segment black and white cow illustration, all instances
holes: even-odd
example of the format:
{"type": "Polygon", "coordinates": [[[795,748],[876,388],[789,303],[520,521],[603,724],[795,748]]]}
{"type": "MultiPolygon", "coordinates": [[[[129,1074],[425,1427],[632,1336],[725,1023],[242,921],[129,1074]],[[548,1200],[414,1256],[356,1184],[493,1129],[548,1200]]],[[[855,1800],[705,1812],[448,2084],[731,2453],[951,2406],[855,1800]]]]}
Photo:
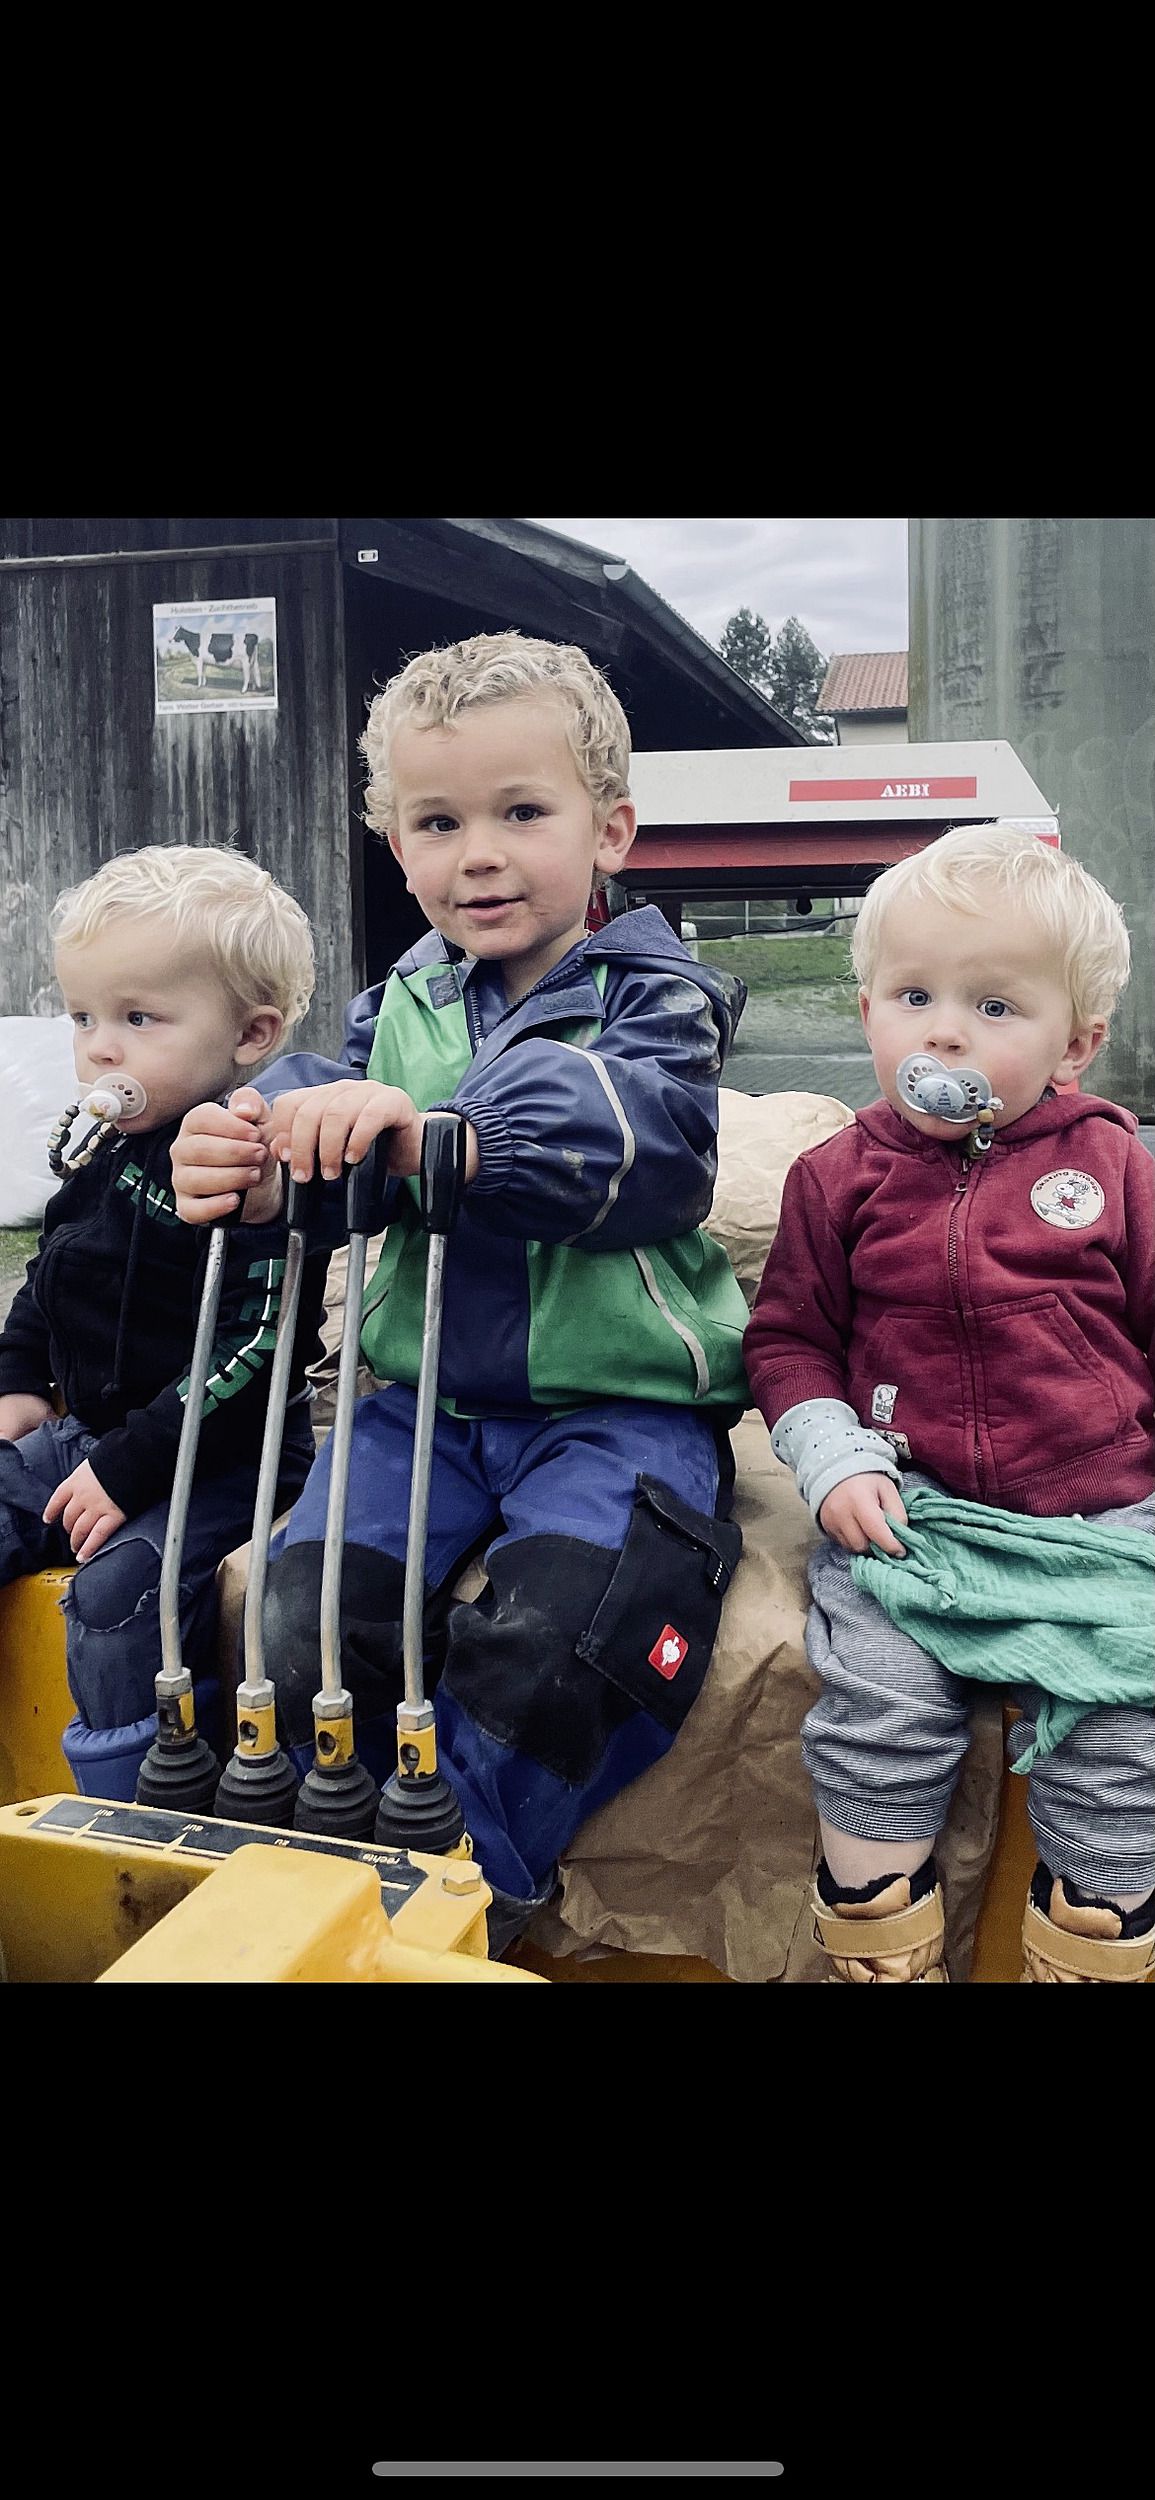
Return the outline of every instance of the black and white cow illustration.
{"type": "Polygon", "coordinates": [[[259,635],[254,631],[232,633],[227,631],[207,632],[181,625],[170,635],[168,647],[173,652],[182,644],[196,661],[198,690],[204,688],[206,663],[222,666],[240,666],[242,673],[241,693],[262,690],[258,655],[259,635]]]}

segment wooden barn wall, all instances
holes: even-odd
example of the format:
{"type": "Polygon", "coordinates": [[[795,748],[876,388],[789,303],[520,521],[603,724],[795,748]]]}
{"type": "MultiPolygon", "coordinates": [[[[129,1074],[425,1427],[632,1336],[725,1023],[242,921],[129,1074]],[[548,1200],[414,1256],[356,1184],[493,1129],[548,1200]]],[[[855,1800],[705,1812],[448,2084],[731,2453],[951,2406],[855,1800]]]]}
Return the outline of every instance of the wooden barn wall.
{"type": "MultiPolygon", "coordinates": [[[[340,1044],[343,1004],[363,979],[360,842],[351,840],[341,567],[336,551],[262,554],[247,549],[229,555],[62,566],[0,573],[0,1015],[58,1012],[46,918],[55,896],[114,853],[152,842],[236,842],[292,891],[312,922],[317,954],[317,996],[294,1042],[332,1053],[340,1044]],[[153,604],[253,596],[276,599],[278,708],[261,714],[233,711],[154,717],[153,604]]],[[[235,523],[6,522],[0,544],[5,555],[82,552],[82,532],[106,534],[106,544],[137,547],[148,533],[215,532],[220,544],[238,529],[235,523]]],[[[243,524],[261,538],[323,531],[328,524],[243,524]]]]}

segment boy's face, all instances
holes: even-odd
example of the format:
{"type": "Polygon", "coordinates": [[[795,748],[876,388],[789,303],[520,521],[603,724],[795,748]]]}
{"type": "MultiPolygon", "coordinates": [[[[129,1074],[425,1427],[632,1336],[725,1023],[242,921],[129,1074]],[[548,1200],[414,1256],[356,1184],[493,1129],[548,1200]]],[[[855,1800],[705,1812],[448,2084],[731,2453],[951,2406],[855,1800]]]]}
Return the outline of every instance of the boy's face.
{"type": "Polygon", "coordinates": [[[432,925],[467,954],[501,964],[509,1002],[522,998],[583,935],[595,866],[613,874],[633,841],[637,813],[630,801],[619,802],[599,834],[592,803],[567,741],[562,708],[551,697],[521,696],[469,710],[451,727],[397,729],[390,752],[400,829],[388,838],[412,892],[432,925]]]}
{"type": "Polygon", "coordinates": [[[275,1047],[284,1020],[276,1009],[245,1010],[230,999],[213,970],[191,958],[188,939],[177,939],[163,918],[115,922],[83,944],[58,945],[55,958],[57,979],[74,1025],[74,1057],[78,1079],[86,1090],[121,1077],[134,1077],[148,1096],[143,1112],[115,1123],[125,1134],[144,1135],[234,1085],[236,1068],[252,1065],[275,1047]]]}
{"type": "Polygon", "coordinates": [[[910,1052],[926,1053],[948,1067],[978,1069],[1003,1103],[993,1123],[1001,1129],[1033,1107],[1050,1081],[1064,1082],[1083,1073],[1106,1036],[1106,1018],[1076,1025],[1066,984],[1039,931],[1030,921],[1012,921],[1003,903],[976,914],[962,913],[933,900],[897,900],[887,912],[870,990],[859,992],[861,1013],[882,1094],[906,1122],[930,1137],[960,1139],[961,1125],[910,1109],[898,1097],[894,1072],[910,1052]]]}

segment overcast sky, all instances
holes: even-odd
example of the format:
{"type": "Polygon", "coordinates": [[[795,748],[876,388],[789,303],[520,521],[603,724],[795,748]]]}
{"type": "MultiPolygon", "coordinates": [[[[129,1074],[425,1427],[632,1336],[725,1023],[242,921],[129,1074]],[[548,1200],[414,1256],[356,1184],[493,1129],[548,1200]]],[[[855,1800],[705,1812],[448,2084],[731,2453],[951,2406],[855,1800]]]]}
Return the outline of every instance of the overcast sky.
{"type": "Polygon", "coordinates": [[[742,606],[761,616],[774,634],[791,614],[799,619],[826,660],[838,654],[907,649],[907,523],[905,519],[740,519],[547,519],[536,523],[621,558],[709,641],[716,646],[729,618],[742,606]]]}

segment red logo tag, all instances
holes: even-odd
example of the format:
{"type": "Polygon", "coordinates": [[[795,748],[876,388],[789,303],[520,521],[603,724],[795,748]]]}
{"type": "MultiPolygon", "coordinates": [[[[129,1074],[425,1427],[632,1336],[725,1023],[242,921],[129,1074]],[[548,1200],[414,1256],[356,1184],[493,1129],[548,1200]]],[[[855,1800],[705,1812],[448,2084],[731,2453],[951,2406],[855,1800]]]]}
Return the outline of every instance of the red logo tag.
{"type": "Polygon", "coordinates": [[[689,1644],[677,1630],[667,1623],[649,1654],[649,1661],[660,1675],[669,1680],[676,1675],[687,1653],[689,1644]]]}

